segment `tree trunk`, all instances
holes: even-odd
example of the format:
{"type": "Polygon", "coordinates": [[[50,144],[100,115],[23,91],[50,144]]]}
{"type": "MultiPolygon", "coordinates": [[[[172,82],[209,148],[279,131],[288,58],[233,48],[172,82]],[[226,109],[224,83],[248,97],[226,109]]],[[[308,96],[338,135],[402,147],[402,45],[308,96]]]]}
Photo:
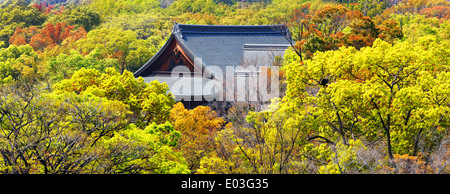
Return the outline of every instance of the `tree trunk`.
{"type": "Polygon", "coordinates": [[[364,16],[367,16],[367,4],[368,4],[367,0],[365,2],[364,9],[363,14],[364,12],[364,16]]]}
{"type": "Polygon", "coordinates": [[[417,155],[418,151],[418,145],[420,138],[421,132],[422,134],[423,129],[420,129],[419,132],[416,137],[414,145],[414,150],[412,155],[415,156],[417,155]]]}
{"type": "Polygon", "coordinates": [[[390,134],[389,130],[385,130],[387,138],[387,146],[389,158],[392,160],[394,158],[392,152],[391,142],[390,138],[390,134]]]}
{"type": "MultiPolygon", "coordinates": [[[[382,126],[385,131],[387,139],[387,146],[389,158],[392,160],[394,158],[392,152],[391,142],[390,137],[390,114],[387,115],[386,123],[384,120],[380,112],[378,112],[378,115],[381,121],[382,126]]],[[[372,100],[371,101],[376,109],[379,111],[380,110],[376,103],[372,100]]]]}

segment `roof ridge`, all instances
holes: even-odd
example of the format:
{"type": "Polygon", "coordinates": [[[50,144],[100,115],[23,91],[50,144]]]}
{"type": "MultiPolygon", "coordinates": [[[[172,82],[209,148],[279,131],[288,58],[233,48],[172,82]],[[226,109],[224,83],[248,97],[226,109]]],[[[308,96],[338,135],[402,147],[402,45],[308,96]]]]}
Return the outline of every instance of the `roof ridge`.
{"type": "Polygon", "coordinates": [[[285,24],[263,25],[207,25],[185,24],[180,24],[176,23],[172,31],[177,32],[183,34],[187,33],[192,34],[206,34],[210,33],[212,34],[241,33],[264,34],[268,34],[281,33],[283,34],[288,33],[288,29],[285,24]]]}
{"type": "Polygon", "coordinates": [[[285,26],[285,24],[278,24],[262,25],[211,25],[205,24],[207,25],[203,24],[185,24],[177,23],[174,25],[190,26],[207,26],[224,27],[231,27],[235,26],[244,27],[249,27],[262,26],[260,27],[267,26],[285,26]]]}

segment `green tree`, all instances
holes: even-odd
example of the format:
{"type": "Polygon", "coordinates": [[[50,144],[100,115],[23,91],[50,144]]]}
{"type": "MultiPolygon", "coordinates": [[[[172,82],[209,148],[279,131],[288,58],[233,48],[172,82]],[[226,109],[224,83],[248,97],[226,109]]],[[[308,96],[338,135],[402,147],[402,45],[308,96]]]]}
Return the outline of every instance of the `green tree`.
{"type": "Polygon", "coordinates": [[[47,22],[54,23],[64,22],[68,25],[74,26],[76,28],[80,27],[84,27],[88,32],[101,23],[101,18],[99,13],[93,9],[88,8],[90,7],[84,6],[68,6],[61,14],[53,16],[54,17],[49,18],[47,22]]]}
{"type": "Polygon", "coordinates": [[[124,72],[126,70],[135,71],[154,55],[155,49],[150,49],[156,47],[150,39],[146,40],[137,39],[137,33],[130,30],[123,31],[117,28],[102,28],[89,31],[85,39],[81,39],[77,41],[77,50],[84,54],[89,53],[96,49],[100,50],[102,58],[114,58],[118,60],[120,72],[124,72]]]}
{"type": "Polygon", "coordinates": [[[63,79],[70,78],[73,74],[73,73],[82,68],[91,69],[89,68],[95,69],[101,72],[104,72],[106,68],[111,67],[115,69],[119,69],[117,62],[117,59],[109,58],[101,58],[99,50],[94,50],[89,54],[84,56],[75,50],[71,50],[70,55],[62,53],[55,57],[50,57],[46,60],[47,70],[47,79],[53,82],[59,81],[63,79]]]}
{"type": "Polygon", "coordinates": [[[287,102],[282,104],[276,99],[274,99],[269,110],[261,112],[250,112],[246,118],[250,128],[242,128],[242,132],[252,138],[252,141],[246,141],[245,136],[240,138],[236,138],[237,145],[234,151],[243,159],[243,167],[253,173],[264,173],[262,174],[273,173],[283,174],[292,173],[304,173],[304,163],[302,163],[302,156],[304,153],[302,147],[309,143],[307,138],[311,128],[314,123],[309,121],[311,118],[307,113],[305,108],[298,107],[296,103],[287,102]]]}
{"type": "Polygon", "coordinates": [[[179,0],[174,2],[167,8],[169,9],[169,13],[174,16],[176,15],[180,15],[187,12],[198,13],[209,13],[217,15],[222,13],[221,12],[219,8],[220,6],[215,3],[214,0],[201,0],[197,1],[191,0],[179,0]]]}
{"type": "Polygon", "coordinates": [[[97,11],[99,13],[104,17],[107,17],[112,15],[115,16],[119,15],[123,13],[140,13],[147,12],[158,11],[160,7],[160,2],[156,0],[96,0],[90,4],[90,8],[97,11]]]}
{"type": "Polygon", "coordinates": [[[18,46],[14,45],[11,45],[7,48],[0,48],[0,83],[12,83],[18,80],[25,80],[34,83],[41,79],[44,71],[41,66],[38,65],[38,55],[31,46],[27,45],[18,46]]]}
{"type": "Polygon", "coordinates": [[[19,85],[5,87],[1,88],[2,96],[0,100],[1,108],[1,150],[2,157],[1,168],[2,173],[19,173],[23,174],[34,173],[82,173],[87,165],[101,157],[99,153],[92,147],[98,139],[110,134],[112,130],[120,130],[127,122],[126,117],[127,113],[124,104],[120,105],[114,102],[101,103],[98,98],[71,96],[58,97],[41,94],[31,86],[21,90],[19,85]]]}
{"type": "Polygon", "coordinates": [[[379,40],[375,41],[374,46],[364,48],[359,51],[352,47],[342,47],[338,51],[318,52],[312,59],[303,63],[294,62],[286,67],[288,87],[287,98],[293,100],[301,100],[307,98],[311,113],[315,117],[315,122],[320,124],[317,133],[335,141],[339,140],[348,146],[348,139],[361,139],[371,142],[382,136],[385,140],[387,147],[387,154],[392,160],[394,153],[416,155],[419,151],[418,143],[422,145],[421,152],[429,152],[436,143],[446,132],[449,120],[445,116],[448,112],[448,106],[444,105],[448,99],[448,91],[444,89],[448,84],[448,62],[449,50],[445,48],[448,42],[438,44],[435,39],[422,39],[420,45],[413,46],[408,43],[400,43],[393,45],[379,40]],[[439,91],[439,95],[434,93],[439,91]]]}
{"type": "Polygon", "coordinates": [[[406,13],[408,14],[392,14],[390,17],[398,21],[402,27],[402,29],[404,36],[403,40],[407,41],[411,43],[417,43],[421,37],[428,36],[433,36],[439,40],[444,40],[448,39],[449,31],[450,29],[448,25],[448,21],[440,22],[440,20],[436,18],[426,18],[426,16],[417,14],[412,14],[406,13]]]}
{"type": "Polygon", "coordinates": [[[117,100],[112,100],[88,94],[62,93],[42,93],[30,84],[16,85],[0,87],[0,112],[1,116],[0,141],[0,172],[15,174],[52,174],[97,173],[189,173],[186,163],[180,152],[173,151],[181,134],[174,130],[170,123],[158,125],[154,123],[142,129],[130,123],[133,112],[129,111],[129,105],[117,100]]]}
{"type": "Polygon", "coordinates": [[[96,168],[100,168],[101,173],[112,173],[116,174],[129,173],[149,174],[147,173],[160,174],[185,174],[190,173],[187,164],[182,155],[181,152],[175,152],[174,149],[180,137],[180,132],[174,130],[171,124],[167,122],[161,125],[151,124],[143,130],[131,125],[127,130],[115,133],[113,137],[99,142],[99,146],[105,148],[106,153],[104,157],[96,168]]]}
{"type": "MultiPolygon", "coordinates": [[[[137,39],[143,39],[143,40],[151,38],[152,39],[159,39],[159,42],[163,42],[162,41],[158,34],[162,34],[161,30],[162,30],[158,23],[160,17],[164,17],[164,15],[155,13],[156,14],[150,14],[142,13],[140,14],[123,14],[119,16],[114,16],[108,17],[105,21],[100,27],[103,28],[117,28],[123,30],[123,31],[130,30],[137,33],[137,39]]],[[[150,48],[153,50],[159,48],[150,48]]],[[[156,43],[155,46],[159,46],[156,43]]]]}
{"type": "Polygon", "coordinates": [[[169,119],[170,110],[175,102],[171,93],[168,93],[168,87],[166,83],[161,84],[157,80],[153,81],[149,84],[144,82],[143,78],[136,79],[131,72],[126,71],[122,74],[118,73],[114,68],[106,68],[104,73],[94,69],[89,69],[81,68],[80,70],[76,71],[70,79],[63,80],[60,82],[54,85],[54,92],[58,93],[71,93],[88,94],[105,98],[109,100],[115,100],[123,102],[129,106],[129,110],[133,112],[133,116],[131,121],[139,127],[143,127],[154,122],[158,124],[163,123],[169,119]]]}

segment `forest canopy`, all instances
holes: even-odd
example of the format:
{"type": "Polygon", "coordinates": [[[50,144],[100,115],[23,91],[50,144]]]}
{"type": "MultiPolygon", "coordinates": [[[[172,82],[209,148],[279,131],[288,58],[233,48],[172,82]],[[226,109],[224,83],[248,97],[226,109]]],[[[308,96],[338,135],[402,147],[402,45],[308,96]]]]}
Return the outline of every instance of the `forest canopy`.
{"type": "Polygon", "coordinates": [[[126,173],[152,174],[223,173],[290,173],[336,174],[356,173],[450,173],[450,2],[445,0],[7,0],[0,3],[0,173],[23,174],[64,174],[87,173],[121,174],[126,173]],[[145,83],[143,78],[135,78],[133,74],[157,52],[169,37],[175,22],[186,24],[225,25],[260,25],[283,24],[288,26],[294,45],[286,50],[284,58],[277,64],[280,68],[281,97],[272,99],[268,111],[260,111],[259,104],[250,102],[233,102],[227,109],[213,104],[188,110],[181,103],[177,103],[167,84],[156,81],[145,83]]]}

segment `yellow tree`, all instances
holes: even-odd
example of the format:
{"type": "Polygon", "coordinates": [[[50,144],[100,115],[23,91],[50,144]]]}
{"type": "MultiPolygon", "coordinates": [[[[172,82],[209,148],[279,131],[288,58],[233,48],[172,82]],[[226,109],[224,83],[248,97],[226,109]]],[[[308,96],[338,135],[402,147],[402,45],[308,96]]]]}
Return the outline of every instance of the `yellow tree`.
{"type": "Polygon", "coordinates": [[[448,131],[449,93],[449,74],[448,70],[449,56],[448,42],[438,42],[432,37],[424,37],[414,46],[406,42],[398,43],[393,45],[377,39],[372,47],[366,47],[358,51],[352,47],[342,47],[337,51],[317,52],[313,58],[302,63],[294,62],[286,66],[288,87],[287,95],[285,100],[307,99],[304,104],[311,107],[310,111],[318,127],[314,131],[320,135],[336,141],[341,141],[348,146],[349,139],[372,142],[381,138],[385,140],[387,147],[387,154],[391,160],[395,154],[409,154],[416,155],[420,152],[430,152],[436,144],[448,131]],[[308,88],[316,88],[315,92],[307,92],[308,88]]]}
{"type": "Polygon", "coordinates": [[[178,143],[178,149],[182,151],[189,165],[190,171],[195,172],[199,167],[201,158],[211,153],[215,149],[214,144],[214,134],[221,129],[225,121],[216,115],[215,111],[211,110],[211,108],[207,106],[199,106],[191,110],[186,110],[182,103],[176,103],[170,112],[170,119],[175,129],[176,130],[181,132],[181,137],[178,143]]]}

